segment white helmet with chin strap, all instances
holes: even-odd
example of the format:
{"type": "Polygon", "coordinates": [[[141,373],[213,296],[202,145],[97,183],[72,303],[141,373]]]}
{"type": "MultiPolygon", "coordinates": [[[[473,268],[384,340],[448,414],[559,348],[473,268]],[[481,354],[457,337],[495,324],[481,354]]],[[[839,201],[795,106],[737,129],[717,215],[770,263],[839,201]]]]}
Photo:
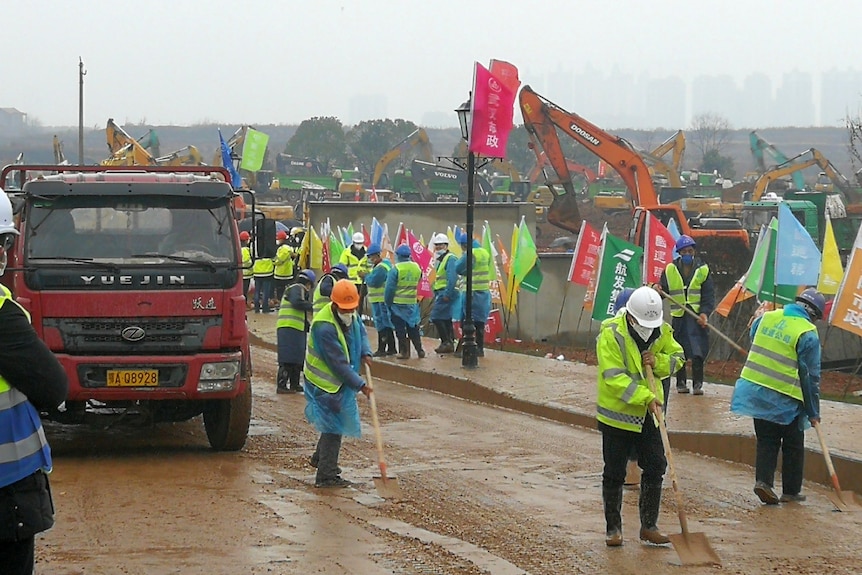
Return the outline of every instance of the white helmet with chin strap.
{"type": "Polygon", "coordinates": [[[645,328],[658,328],[662,325],[663,319],[663,307],[662,300],[658,292],[652,288],[647,286],[643,286],[634,290],[626,304],[626,309],[631,316],[636,320],[639,325],[645,328]]]}
{"type": "Polygon", "coordinates": [[[432,244],[437,245],[449,245],[449,240],[447,235],[442,233],[437,233],[432,240],[432,244]]]}
{"type": "Polygon", "coordinates": [[[5,234],[10,233],[15,235],[19,235],[18,230],[14,226],[12,205],[8,195],[0,188],[0,216],[0,234],[5,234]]]}

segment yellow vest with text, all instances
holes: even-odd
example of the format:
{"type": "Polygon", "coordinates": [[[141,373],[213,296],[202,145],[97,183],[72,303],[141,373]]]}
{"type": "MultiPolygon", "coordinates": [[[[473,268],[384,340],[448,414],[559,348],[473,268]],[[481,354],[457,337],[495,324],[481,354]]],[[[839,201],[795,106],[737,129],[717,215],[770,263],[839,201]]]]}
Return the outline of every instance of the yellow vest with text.
{"type": "Polygon", "coordinates": [[[489,252],[485,248],[479,248],[473,248],[472,251],[474,258],[472,273],[472,287],[473,291],[490,291],[491,269],[491,257],[489,252]]]}
{"type": "MultiPolygon", "coordinates": [[[[672,262],[666,266],[665,270],[668,286],[668,295],[672,297],[679,302],[687,304],[695,313],[700,314],[701,287],[708,277],[709,269],[706,264],[700,265],[693,273],[689,285],[685,285],[683,278],[679,270],[675,264],[672,262]]],[[[671,302],[671,315],[675,317],[682,317],[685,312],[681,307],[671,302]]]]}
{"type": "MultiPolygon", "coordinates": [[[[342,384],[334,374],[318,351],[313,332],[308,339],[304,371],[305,381],[328,393],[337,393],[342,384]]],[[[315,316],[312,322],[312,329],[317,324],[323,322],[332,324],[336,330],[343,352],[350,362],[349,351],[345,337],[333,314],[331,304],[320,310],[315,316]]]]}
{"type": "Polygon", "coordinates": [[[413,261],[396,262],[395,267],[398,271],[398,279],[395,294],[393,300],[393,304],[400,305],[412,305],[417,303],[418,285],[422,275],[420,266],[413,261]]]}
{"type": "MultiPolygon", "coordinates": [[[[385,284],[385,280],[383,284],[377,287],[368,286],[368,299],[370,303],[384,303],[385,284]]],[[[391,270],[392,264],[389,260],[383,259],[377,266],[383,266],[387,273],[391,270]]]]}
{"type": "Polygon", "coordinates": [[[292,328],[301,331],[305,331],[305,326],[306,312],[298,309],[292,304],[288,298],[289,291],[293,289],[294,285],[298,285],[303,291],[303,297],[307,297],[309,290],[307,286],[301,283],[297,283],[288,287],[285,291],[280,304],[277,322],[277,328],[292,328]]]}
{"type": "Polygon", "coordinates": [[[797,343],[802,334],[816,330],[815,326],[805,318],[784,315],[784,310],[776,310],[765,313],[760,320],[747,359],[740,376],[754,383],[768,388],[803,402],[803,396],[798,373],[798,364],[797,343]]]}

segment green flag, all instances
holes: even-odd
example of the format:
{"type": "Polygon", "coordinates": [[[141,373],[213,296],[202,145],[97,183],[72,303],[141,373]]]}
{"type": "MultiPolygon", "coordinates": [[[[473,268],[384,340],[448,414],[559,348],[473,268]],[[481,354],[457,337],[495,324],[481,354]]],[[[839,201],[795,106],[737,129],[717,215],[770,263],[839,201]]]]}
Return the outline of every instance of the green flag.
{"type": "Polygon", "coordinates": [[[642,267],[643,249],[610,234],[605,234],[599,263],[597,283],[593,302],[592,319],[601,321],[613,315],[614,302],[618,293],[627,287],[637,288],[642,284],[642,267]]]}
{"type": "Polygon", "coordinates": [[[541,286],[543,280],[543,276],[540,267],[540,263],[538,259],[534,265],[521,282],[520,287],[527,291],[534,293],[538,292],[541,286]]]}
{"type": "Polygon", "coordinates": [[[340,258],[342,253],[344,249],[344,246],[338,236],[334,231],[330,231],[330,261],[333,266],[339,263],[340,258]]]}
{"type": "Polygon", "coordinates": [[[262,132],[248,128],[246,134],[242,150],[242,156],[240,168],[248,171],[255,172],[261,169],[264,159],[269,136],[262,132]]]}
{"type": "Polygon", "coordinates": [[[538,257],[536,247],[532,236],[523,216],[522,217],[518,230],[517,249],[513,257],[511,270],[514,276],[516,285],[522,286],[528,291],[536,293],[541,285],[542,281],[542,274],[538,264],[538,257]]]}
{"type": "Polygon", "coordinates": [[[777,245],[778,223],[777,218],[773,217],[768,227],[763,228],[757,243],[748,275],[744,284],[745,288],[755,294],[760,302],[773,302],[777,304],[783,304],[793,303],[798,290],[798,286],[776,286],[775,281],[776,251],[777,245]]]}

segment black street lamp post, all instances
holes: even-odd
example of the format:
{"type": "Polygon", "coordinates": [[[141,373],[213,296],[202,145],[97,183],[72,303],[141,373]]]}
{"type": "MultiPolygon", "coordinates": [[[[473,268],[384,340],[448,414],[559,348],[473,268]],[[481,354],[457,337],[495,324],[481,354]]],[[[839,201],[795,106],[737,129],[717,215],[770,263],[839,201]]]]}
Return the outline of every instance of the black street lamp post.
{"type": "Polygon", "coordinates": [[[469,150],[469,136],[471,103],[469,99],[456,109],[460,125],[462,137],[468,145],[468,153],[466,170],[467,176],[466,239],[466,293],[465,312],[461,327],[463,335],[462,354],[462,368],[478,368],[478,360],[475,327],[472,317],[473,271],[472,245],[473,241],[475,195],[474,187],[475,173],[475,153],[469,150]]]}

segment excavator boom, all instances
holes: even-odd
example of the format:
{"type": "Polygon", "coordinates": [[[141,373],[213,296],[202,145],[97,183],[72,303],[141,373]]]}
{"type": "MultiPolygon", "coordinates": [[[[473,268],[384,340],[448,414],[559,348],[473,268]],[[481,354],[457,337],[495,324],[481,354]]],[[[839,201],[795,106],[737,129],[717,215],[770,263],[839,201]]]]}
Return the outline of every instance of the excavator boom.
{"type": "Polygon", "coordinates": [[[800,174],[802,170],[815,165],[819,167],[839,189],[843,192],[848,203],[859,203],[860,197],[845,176],[839,172],[829,159],[824,156],[820,151],[814,148],[810,148],[785,162],[766,171],[755,182],[752,194],[752,201],[759,201],[767,189],[770,183],[784,176],[800,174]],[[811,156],[803,160],[804,156],[811,156]]]}
{"type": "Polygon", "coordinates": [[[380,158],[376,165],[372,179],[372,187],[376,187],[386,168],[390,163],[413,147],[418,147],[421,155],[420,159],[427,162],[434,162],[433,154],[430,142],[426,132],[423,128],[419,128],[410,134],[380,158]]]}
{"type": "MultiPolygon", "coordinates": [[[[763,175],[773,168],[766,166],[766,153],[774,160],[775,167],[780,167],[793,161],[773,145],[758,135],[756,131],[752,131],[749,135],[750,149],[758,169],[763,175]]],[[[805,183],[801,171],[794,171],[791,175],[795,187],[800,190],[805,190],[805,183]]]]}

